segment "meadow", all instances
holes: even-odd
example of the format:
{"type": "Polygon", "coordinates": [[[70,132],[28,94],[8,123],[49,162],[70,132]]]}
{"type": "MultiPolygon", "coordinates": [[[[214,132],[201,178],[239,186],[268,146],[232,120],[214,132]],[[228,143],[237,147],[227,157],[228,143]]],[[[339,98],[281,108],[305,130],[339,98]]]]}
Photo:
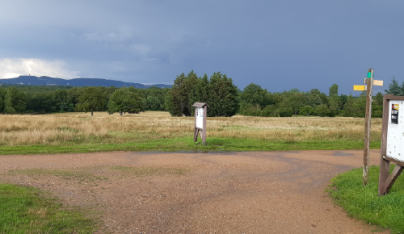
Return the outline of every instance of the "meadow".
{"type": "MultiPolygon", "coordinates": [[[[254,117],[237,115],[232,117],[213,117],[207,119],[207,145],[193,143],[193,135],[194,117],[171,117],[168,112],[147,111],[139,114],[126,114],[122,117],[118,114],[110,114],[103,112],[95,112],[92,118],[89,113],[78,112],[37,115],[0,115],[0,154],[29,154],[108,151],[119,150],[148,151],[236,151],[330,149],[363,149],[364,129],[364,119],[348,117],[305,117],[301,116],[280,118],[272,117],[254,117]]],[[[13,210],[9,207],[21,206],[20,214],[34,213],[25,220],[12,220],[15,214],[9,211],[2,221],[11,225],[3,227],[3,231],[24,230],[20,233],[32,232],[32,222],[37,222],[35,232],[53,232],[49,230],[62,230],[71,233],[78,230],[82,233],[92,233],[97,227],[99,221],[79,210],[71,212],[65,207],[37,195],[39,190],[4,184],[0,184],[0,196],[17,197],[15,201],[10,199],[9,203],[5,204],[5,210],[13,210]],[[16,195],[24,195],[23,200],[33,200],[33,207],[26,207],[16,195]],[[46,210],[50,214],[45,216],[38,211],[46,210]],[[15,223],[22,223],[28,225],[13,225],[15,223]]],[[[361,183],[361,169],[356,169],[333,179],[331,188],[327,190],[336,203],[344,207],[350,215],[385,228],[391,227],[394,233],[401,233],[403,229],[397,218],[390,222],[392,216],[396,217],[396,213],[385,215],[388,220],[379,222],[378,217],[362,216],[369,211],[362,212],[349,208],[360,203],[350,197],[359,197],[367,189],[369,194],[374,195],[377,188],[377,172],[372,173],[372,186],[363,187],[361,183]],[[344,180],[347,174],[349,181],[344,180]]],[[[20,171],[19,173],[57,176],[70,179],[86,180],[99,179],[91,174],[53,170],[40,169],[20,171]]],[[[371,148],[380,148],[382,119],[375,117],[372,121],[371,136],[371,148]]],[[[183,174],[186,170],[158,169],[160,170],[141,169],[139,175],[154,173],[183,174]]],[[[132,173],[133,168],[119,166],[111,169],[132,173]]],[[[365,207],[377,197],[363,203],[365,207]]],[[[387,200],[379,199],[381,203],[387,200]]],[[[375,202],[373,207],[379,207],[375,202]]],[[[11,174],[19,171],[10,171],[11,174]]]]}
{"type": "MultiPolygon", "coordinates": [[[[89,113],[76,112],[39,115],[0,115],[0,145],[3,154],[22,153],[37,153],[68,152],[79,152],[121,150],[252,150],[269,150],[273,148],[265,148],[265,144],[286,145],[286,149],[344,149],[359,149],[363,147],[364,129],[364,118],[336,117],[332,118],[326,117],[254,117],[237,115],[232,117],[213,117],[207,119],[207,147],[196,146],[193,142],[193,135],[194,117],[171,117],[168,112],[145,111],[139,114],[126,114],[122,117],[117,114],[110,115],[105,112],[95,112],[92,118],[89,113]],[[307,145],[302,148],[302,144],[307,145]]],[[[380,147],[381,127],[381,119],[372,119],[371,147],[380,147]]],[[[278,151],[280,146],[272,149],[278,151]]]]}

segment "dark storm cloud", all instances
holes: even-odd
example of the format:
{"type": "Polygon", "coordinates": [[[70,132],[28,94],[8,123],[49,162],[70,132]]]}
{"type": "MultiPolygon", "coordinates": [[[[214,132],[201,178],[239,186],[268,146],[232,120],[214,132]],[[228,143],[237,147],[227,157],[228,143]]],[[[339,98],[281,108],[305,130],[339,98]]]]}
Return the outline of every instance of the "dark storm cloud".
{"type": "Polygon", "coordinates": [[[0,29],[2,33],[0,40],[0,67],[5,71],[12,70],[25,71],[33,66],[40,67],[35,71],[45,73],[51,62],[55,67],[52,71],[66,76],[95,77],[145,83],[171,83],[176,76],[183,72],[187,73],[192,69],[200,75],[221,71],[231,77],[241,90],[252,81],[273,92],[297,88],[302,91],[318,88],[326,93],[333,83],[339,84],[340,92],[349,93],[353,84],[360,84],[368,68],[375,68],[375,78],[384,80],[388,84],[394,74],[398,80],[404,80],[404,74],[402,70],[404,48],[403,43],[404,35],[401,25],[404,21],[402,1],[297,1],[185,1],[15,1],[3,3],[0,9],[0,29]],[[43,61],[42,65],[19,65],[25,57],[43,61]]]}

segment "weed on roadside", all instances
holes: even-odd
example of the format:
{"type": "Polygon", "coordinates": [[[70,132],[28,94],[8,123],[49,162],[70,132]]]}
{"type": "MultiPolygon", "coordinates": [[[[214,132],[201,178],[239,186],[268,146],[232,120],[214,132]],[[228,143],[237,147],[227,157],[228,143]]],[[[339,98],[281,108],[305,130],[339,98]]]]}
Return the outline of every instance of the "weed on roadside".
{"type": "Polygon", "coordinates": [[[99,222],[96,218],[92,218],[86,215],[80,210],[63,207],[58,200],[47,193],[38,189],[7,184],[0,184],[0,233],[51,233],[94,233],[98,226],[99,222]]]}

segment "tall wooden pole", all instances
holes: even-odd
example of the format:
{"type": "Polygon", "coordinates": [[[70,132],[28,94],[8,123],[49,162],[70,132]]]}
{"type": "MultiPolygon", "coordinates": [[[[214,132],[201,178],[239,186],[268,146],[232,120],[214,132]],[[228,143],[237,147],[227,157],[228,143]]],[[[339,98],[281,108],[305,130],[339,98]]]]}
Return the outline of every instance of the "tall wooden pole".
{"type": "Polygon", "coordinates": [[[364,147],[364,153],[363,158],[364,162],[363,171],[363,185],[367,185],[369,181],[369,147],[370,143],[371,123],[372,99],[373,83],[373,69],[369,69],[368,71],[367,88],[366,110],[365,117],[365,126],[364,147]]]}

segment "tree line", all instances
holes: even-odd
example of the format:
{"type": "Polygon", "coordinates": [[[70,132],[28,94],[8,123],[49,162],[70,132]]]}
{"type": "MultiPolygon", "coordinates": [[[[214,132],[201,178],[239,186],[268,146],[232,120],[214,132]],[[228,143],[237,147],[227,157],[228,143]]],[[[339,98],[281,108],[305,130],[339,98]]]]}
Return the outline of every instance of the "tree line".
{"type": "MultiPolygon", "coordinates": [[[[329,94],[327,95],[317,89],[313,89],[308,92],[301,92],[297,89],[293,89],[289,91],[285,91],[280,93],[271,93],[257,85],[252,83],[246,87],[241,93],[240,114],[249,116],[282,117],[289,117],[294,115],[332,117],[338,116],[353,117],[364,117],[366,109],[366,93],[362,92],[358,98],[351,95],[338,94],[338,84],[333,84],[329,89],[329,94]]],[[[382,117],[383,98],[383,94],[379,92],[373,97],[372,112],[372,117],[382,117]]]]}
{"type": "MultiPolygon", "coordinates": [[[[240,90],[233,84],[232,79],[219,72],[214,73],[209,79],[206,73],[203,77],[199,77],[192,71],[186,75],[183,73],[175,78],[174,84],[167,94],[166,101],[166,109],[173,116],[193,116],[193,111],[192,104],[197,101],[209,103],[208,116],[231,116],[237,113],[246,116],[279,117],[289,117],[294,115],[330,117],[340,116],[349,117],[364,117],[366,110],[366,92],[362,92],[358,98],[351,95],[338,94],[338,85],[334,84],[330,87],[328,95],[322,92],[317,89],[313,89],[308,92],[301,92],[297,89],[293,89],[289,91],[271,93],[256,84],[252,83],[245,87],[244,90],[240,90]]],[[[380,92],[373,96],[372,111],[372,117],[382,117],[383,99],[383,94],[380,92]]],[[[397,88],[397,81],[393,80],[386,92],[398,95],[404,95],[404,82],[402,87],[397,88]],[[400,89],[402,93],[395,92],[400,89]]]]}
{"type": "MultiPolygon", "coordinates": [[[[334,84],[330,87],[328,95],[314,88],[308,92],[300,92],[297,88],[289,91],[271,93],[253,82],[240,91],[233,83],[232,79],[219,72],[215,72],[209,78],[206,73],[200,78],[192,71],[186,75],[183,73],[175,78],[172,88],[163,88],[153,87],[146,89],[136,89],[132,87],[90,87],[42,86],[0,86],[0,112],[5,114],[24,113],[45,113],[83,111],[87,112],[106,111],[111,114],[117,112],[121,114],[125,112],[136,113],[147,110],[167,111],[173,116],[193,116],[192,104],[197,101],[209,103],[208,116],[231,116],[237,114],[248,116],[279,117],[289,117],[294,115],[315,116],[329,116],[364,117],[366,108],[366,92],[361,93],[358,98],[351,95],[338,94],[338,85],[334,84]]],[[[379,92],[373,96],[372,117],[382,117],[383,94],[379,92]]],[[[394,77],[386,93],[393,94],[399,96],[404,96],[404,81],[400,87],[394,77]]]]}
{"type": "Polygon", "coordinates": [[[121,88],[111,87],[74,87],[54,86],[50,88],[49,86],[37,86],[33,87],[25,86],[6,86],[0,88],[0,113],[8,114],[23,113],[44,113],[67,112],[82,111],[89,112],[93,115],[93,111],[106,111],[110,113],[119,112],[138,113],[145,110],[165,110],[165,98],[169,88],[162,88],[152,87],[148,89],[136,89],[133,87],[125,87],[121,88]]]}

